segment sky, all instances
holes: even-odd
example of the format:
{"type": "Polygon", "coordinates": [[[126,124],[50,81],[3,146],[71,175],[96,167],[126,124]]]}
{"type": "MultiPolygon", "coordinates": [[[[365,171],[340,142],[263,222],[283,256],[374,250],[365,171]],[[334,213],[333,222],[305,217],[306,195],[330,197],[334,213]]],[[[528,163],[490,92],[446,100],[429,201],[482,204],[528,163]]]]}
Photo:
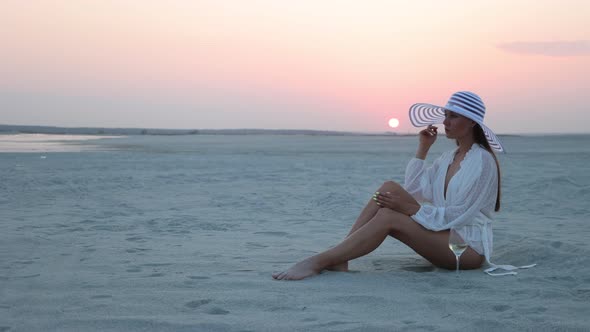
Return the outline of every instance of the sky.
{"type": "Polygon", "coordinates": [[[409,123],[408,108],[418,102],[444,105],[454,91],[471,91],[481,96],[487,108],[485,123],[498,134],[541,133],[589,133],[590,110],[590,1],[503,0],[495,1],[451,0],[447,1],[347,0],[165,0],[39,0],[35,1],[3,0],[0,15],[0,124],[101,127],[220,129],[225,128],[297,129],[411,133],[419,131],[409,123]],[[399,128],[389,128],[388,120],[399,118],[399,128]]]}

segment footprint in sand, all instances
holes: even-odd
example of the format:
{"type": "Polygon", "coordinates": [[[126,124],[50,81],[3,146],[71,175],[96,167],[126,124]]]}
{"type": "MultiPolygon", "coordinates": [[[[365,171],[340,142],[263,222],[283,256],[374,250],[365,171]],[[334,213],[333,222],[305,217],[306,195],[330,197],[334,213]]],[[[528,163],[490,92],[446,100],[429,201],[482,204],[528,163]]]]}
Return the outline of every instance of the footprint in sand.
{"type": "Polygon", "coordinates": [[[329,300],[331,301],[335,301],[332,303],[359,303],[363,302],[370,303],[382,303],[387,300],[386,299],[382,297],[371,296],[367,295],[353,295],[349,296],[338,296],[330,297],[329,300]]]}
{"type": "Polygon", "coordinates": [[[289,234],[285,232],[275,231],[264,231],[262,232],[255,232],[254,234],[260,235],[258,234],[264,235],[281,236],[286,236],[289,234]]]}
{"type": "Polygon", "coordinates": [[[422,273],[425,272],[432,272],[436,269],[435,268],[434,266],[408,266],[410,267],[405,267],[401,269],[407,271],[412,272],[422,273]]]}
{"type": "Polygon", "coordinates": [[[260,243],[252,242],[247,242],[246,244],[246,248],[249,249],[261,249],[266,248],[269,246],[260,243]]]}
{"type": "Polygon", "coordinates": [[[547,311],[547,309],[546,307],[538,306],[534,306],[536,307],[531,307],[519,308],[518,311],[519,314],[540,314],[547,311]]]}
{"type": "Polygon", "coordinates": [[[141,264],[141,266],[148,267],[158,267],[169,266],[173,264],[171,263],[148,263],[144,264],[141,264]]]}
{"type": "Polygon", "coordinates": [[[26,279],[39,277],[42,274],[35,274],[31,275],[27,275],[19,276],[14,277],[14,279],[26,279]]]}
{"type": "Polygon", "coordinates": [[[221,308],[215,307],[216,308],[212,308],[206,311],[206,313],[213,315],[226,315],[230,313],[230,312],[221,308]]]}
{"type": "Polygon", "coordinates": [[[185,305],[186,307],[194,309],[207,304],[211,302],[213,300],[209,299],[204,299],[200,300],[196,300],[185,303],[185,305]]]}
{"type": "Polygon", "coordinates": [[[96,296],[92,296],[91,299],[109,299],[113,297],[110,295],[94,295],[96,296]]]}
{"type": "Polygon", "coordinates": [[[131,249],[126,249],[126,252],[129,253],[141,253],[146,251],[150,251],[152,249],[140,248],[129,248],[131,249]]]}
{"type": "Polygon", "coordinates": [[[148,277],[162,277],[166,275],[163,273],[153,273],[147,276],[148,277]]]}
{"type": "Polygon", "coordinates": [[[133,242],[145,242],[145,239],[143,237],[139,236],[131,236],[133,237],[129,237],[125,239],[125,240],[133,242]]]}
{"type": "Polygon", "coordinates": [[[8,331],[12,328],[9,326],[0,326],[0,332],[3,332],[8,331]]]}
{"type": "Polygon", "coordinates": [[[202,276],[188,276],[189,279],[198,280],[203,280],[210,279],[210,277],[202,276]]]}
{"type": "Polygon", "coordinates": [[[318,318],[316,317],[306,317],[308,318],[304,318],[300,321],[305,322],[314,322],[318,320],[318,318]]]}
{"type": "Polygon", "coordinates": [[[497,312],[503,312],[508,310],[512,308],[511,306],[507,305],[499,304],[501,305],[496,305],[492,306],[492,309],[497,312]]]}
{"type": "Polygon", "coordinates": [[[375,270],[379,271],[383,270],[382,263],[378,261],[373,261],[372,264],[373,265],[375,270]]]}
{"type": "Polygon", "coordinates": [[[590,288],[585,288],[587,289],[577,289],[572,292],[574,297],[585,301],[590,300],[590,288]]]}

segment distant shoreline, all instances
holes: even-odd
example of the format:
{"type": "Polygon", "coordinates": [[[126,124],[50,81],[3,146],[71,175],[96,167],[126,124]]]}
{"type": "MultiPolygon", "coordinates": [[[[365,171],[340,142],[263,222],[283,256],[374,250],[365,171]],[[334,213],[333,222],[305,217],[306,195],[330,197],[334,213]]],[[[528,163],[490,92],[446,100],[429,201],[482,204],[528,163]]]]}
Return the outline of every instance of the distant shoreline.
{"type": "Polygon", "coordinates": [[[401,134],[393,132],[373,133],[316,130],[262,129],[172,129],[150,128],[115,128],[93,127],[65,127],[43,126],[11,125],[0,125],[0,134],[48,134],[71,135],[154,135],[166,136],[187,135],[299,135],[322,136],[414,136],[417,134],[401,134]]]}
{"type": "MultiPolygon", "coordinates": [[[[394,136],[399,137],[416,136],[416,133],[376,132],[362,132],[315,130],[293,129],[181,129],[145,128],[120,128],[98,127],[69,127],[47,126],[25,125],[6,125],[0,124],[0,135],[5,134],[45,134],[68,135],[90,135],[105,136],[120,135],[131,136],[142,135],[165,136],[190,135],[297,135],[320,136],[394,136]]],[[[503,137],[538,136],[565,136],[590,135],[590,133],[528,133],[524,134],[498,134],[498,136],[503,137]]]]}

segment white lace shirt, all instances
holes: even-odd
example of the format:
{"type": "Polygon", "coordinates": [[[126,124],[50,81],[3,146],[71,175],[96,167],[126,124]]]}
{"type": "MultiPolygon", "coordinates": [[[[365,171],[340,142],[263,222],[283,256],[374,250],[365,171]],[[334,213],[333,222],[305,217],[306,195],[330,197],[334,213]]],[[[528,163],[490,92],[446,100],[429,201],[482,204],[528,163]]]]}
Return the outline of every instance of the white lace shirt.
{"type": "Polygon", "coordinates": [[[516,267],[511,265],[497,265],[490,262],[493,246],[492,223],[498,187],[498,170],[493,155],[478,144],[473,144],[460,164],[460,168],[449,181],[445,198],[444,188],[447,171],[455,156],[457,149],[443,153],[430,167],[426,167],[424,160],[413,158],[407,165],[405,176],[405,188],[421,205],[419,211],[411,218],[429,230],[438,231],[455,228],[472,249],[484,256],[489,267],[484,272],[492,276],[514,275],[516,269],[533,267],[537,264],[516,267]],[[490,273],[498,269],[509,271],[504,273],[490,273]]]}
{"type": "Polygon", "coordinates": [[[496,163],[491,153],[474,143],[460,164],[460,168],[449,181],[445,198],[444,188],[447,171],[454,158],[457,149],[443,153],[430,167],[426,167],[424,160],[413,158],[407,165],[405,176],[405,188],[421,205],[419,211],[410,217],[429,230],[438,231],[455,228],[472,249],[485,256],[488,263],[492,252],[493,240],[491,223],[493,219],[498,187],[498,173],[496,163]]]}

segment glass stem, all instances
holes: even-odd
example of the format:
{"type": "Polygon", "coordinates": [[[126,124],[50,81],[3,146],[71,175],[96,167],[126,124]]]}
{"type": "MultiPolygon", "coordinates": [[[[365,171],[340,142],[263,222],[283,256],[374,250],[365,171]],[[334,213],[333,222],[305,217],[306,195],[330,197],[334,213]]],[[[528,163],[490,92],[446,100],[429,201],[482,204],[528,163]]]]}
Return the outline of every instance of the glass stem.
{"type": "Polygon", "coordinates": [[[459,274],[459,263],[460,257],[459,255],[455,255],[456,257],[456,274],[459,274]]]}

